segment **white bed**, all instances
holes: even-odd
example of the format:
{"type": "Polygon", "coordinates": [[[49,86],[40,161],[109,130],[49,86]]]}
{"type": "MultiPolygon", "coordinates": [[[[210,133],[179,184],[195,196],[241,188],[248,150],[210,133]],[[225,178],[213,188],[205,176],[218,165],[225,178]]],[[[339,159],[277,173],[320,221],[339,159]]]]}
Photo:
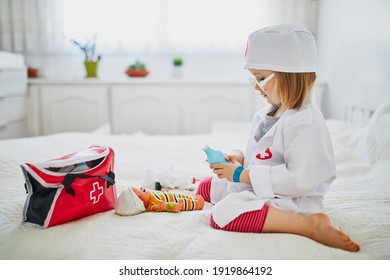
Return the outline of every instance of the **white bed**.
{"type": "Polygon", "coordinates": [[[147,260],[160,259],[172,260],[181,259],[266,259],[270,260],[289,259],[390,259],[390,102],[375,112],[370,122],[363,127],[356,127],[343,122],[331,120],[327,121],[334,142],[337,164],[337,177],[325,202],[325,213],[329,215],[334,225],[350,235],[362,247],[358,253],[352,253],[324,246],[304,237],[287,234],[257,234],[224,232],[209,227],[210,203],[202,211],[184,212],[179,214],[165,213],[144,213],[134,216],[124,217],[116,215],[113,210],[47,229],[42,229],[21,223],[25,199],[24,180],[19,164],[26,162],[36,162],[53,158],[86,148],[92,144],[108,145],[114,149],[117,193],[132,185],[143,185],[146,170],[165,170],[170,168],[201,178],[212,174],[206,162],[202,148],[205,144],[226,151],[236,148],[244,148],[247,136],[243,129],[238,129],[233,133],[223,126],[223,131],[217,129],[208,134],[172,136],[152,136],[139,133],[128,135],[110,135],[98,133],[67,133],[40,137],[3,140],[0,144],[0,259],[75,259],[147,260]]]}

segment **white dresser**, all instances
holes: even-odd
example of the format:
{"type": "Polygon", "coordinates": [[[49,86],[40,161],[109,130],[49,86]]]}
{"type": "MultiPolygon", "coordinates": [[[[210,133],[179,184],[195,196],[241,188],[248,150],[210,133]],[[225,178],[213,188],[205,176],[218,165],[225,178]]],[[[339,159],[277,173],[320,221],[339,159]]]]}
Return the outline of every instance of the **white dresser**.
{"type": "Polygon", "coordinates": [[[69,131],[90,132],[109,123],[113,134],[132,133],[139,131],[150,134],[188,134],[209,132],[213,123],[225,121],[248,122],[256,109],[254,104],[258,104],[259,95],[253,93],[249,82],[241,81],[167,80],[157,80],[146,78],[127,79],[114,80],[94,79],[72,80],[29,79],[29,113],[29,136],[44,135],[69,131]]]}
{"type": "Polygon", "coordinates": [[[26,108],[27,100],[26,94],[27,92],[27,70],[25,65],[23,55],[5,52],[0,52],[0,139],[14,138],[27,136],[26,108]]]}

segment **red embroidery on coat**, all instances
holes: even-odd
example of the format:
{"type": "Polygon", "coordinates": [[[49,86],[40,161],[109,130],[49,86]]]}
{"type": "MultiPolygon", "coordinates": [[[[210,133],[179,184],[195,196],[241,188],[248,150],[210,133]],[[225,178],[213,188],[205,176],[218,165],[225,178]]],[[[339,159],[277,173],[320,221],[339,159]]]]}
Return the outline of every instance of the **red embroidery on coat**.
{"type": "Polygon", "coordinates": [[[267,148],[266,150],[256,155],[256,158],[262,160],[266,160],[272,158],[272,151],[271,153],[270,148],[267,148]]]}

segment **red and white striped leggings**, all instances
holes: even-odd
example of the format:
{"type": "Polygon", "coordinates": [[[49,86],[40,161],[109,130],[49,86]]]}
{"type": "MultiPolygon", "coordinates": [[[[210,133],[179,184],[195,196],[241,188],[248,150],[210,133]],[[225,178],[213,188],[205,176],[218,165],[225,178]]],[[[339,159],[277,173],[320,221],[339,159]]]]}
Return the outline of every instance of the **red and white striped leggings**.
{"type": "MultiPolygon", "coordinates": [[[[210,220],[211,226],[216,229],[221,229],[226,231],[243,232],[247,232],[258,233],[262,232],[263,226],[266,219],[269,207],[265,204],[261,209],[249,212],[244,213],[239,216],[235,219],[222,228],[217,225],[213,219],[212,214],[210,220]]],[[[210,202],[210,192],[212,177],[207,177],[202,180],[199,184],[196,195],[202,195],[206,202],[210,202]]]]}

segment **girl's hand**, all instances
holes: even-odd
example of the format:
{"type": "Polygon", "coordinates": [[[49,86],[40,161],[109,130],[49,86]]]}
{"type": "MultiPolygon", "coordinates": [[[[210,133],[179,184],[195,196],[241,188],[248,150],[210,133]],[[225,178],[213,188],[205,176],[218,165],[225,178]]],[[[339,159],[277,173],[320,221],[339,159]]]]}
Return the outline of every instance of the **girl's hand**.
{"type": "Polygon", "coordinates": [[[245,164],[244,163],[244,155],[241,153],[237,154],[227,154],[225,157],[226,160],[231,161],[233,162],[233,158],[235,158],[237,162],[241,165],[245,164]]]}
{"type": "Polygon", "coordinates": [[[212,164],[209,167],[213,169],[213,173],[217,175],[219,179],[225,178],[229,181],[233,182],[233,175],[237,167],[241,166],[241,164],[237,161],[236,156],[237,155],[228,155],[227,154],[226,159],[232,161],[232,163],[228,163],[212,164]]]}

